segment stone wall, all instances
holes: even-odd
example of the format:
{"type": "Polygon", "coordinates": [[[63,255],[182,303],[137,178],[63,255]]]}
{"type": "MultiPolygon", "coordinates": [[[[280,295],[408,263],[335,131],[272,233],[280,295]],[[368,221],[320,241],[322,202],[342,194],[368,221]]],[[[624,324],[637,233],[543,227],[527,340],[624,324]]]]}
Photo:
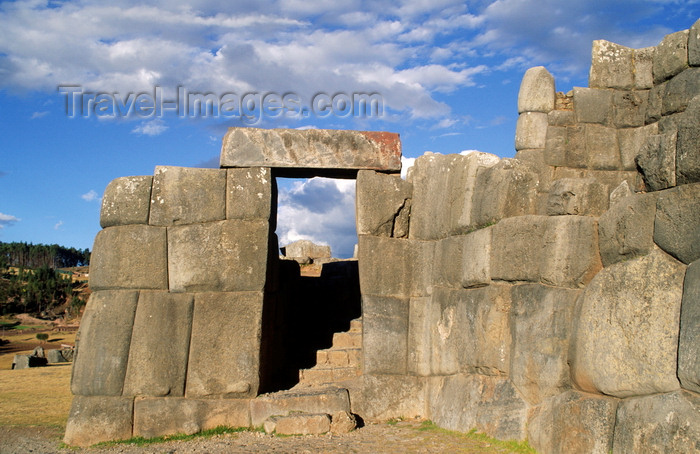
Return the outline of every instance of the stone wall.
{"type": "MultiPolygon", "coordinates": [[[[502,159],[479,151],[466,155],[427,154],[417,159],[406,180],[399,178],[400,142],[394,133],[233,129],[224,140],[221,165],[244,167],[215,170],[158,167],[154,176],[118,178],[106,189],[90,274],[93,293],[81,327],[72,383],[75,398],[66,433],[66,443],[82,445],[109,439],[196,431],[218,425],[251,426],[251,410],[266,402],[257,395],[294,383],[293,372],[307,362],[306,351],[296,354],[299,345],[316,345],[316,338],[297,338],[294,328],[309,334],[319,325],[310,315],[324,310],[324,284],[299,281],[297,263],[277,259],[274,176],[297,172],[357,178],[357,216],[359,277],[362,300],[362,376],[348,388],[352,410],[366,420],[421,416],[451,430],[478,430],[503,439],[528,440],[539,452],[692,452],[700,443],[700,46],[700,20],[691,29],[669,35],[655,48],[631,49],[603,41],[594,41],[589,87],[556,94],[554,79],[542,66],[527,70],[520,89],[514,159],[502,159]],[[299,289],[321,295],[303,310],[299,289]]],[[[337,312],[338,327],[356,312],[337,312]]],[[[313,410],[314,398],[302,410],[313,410]]],[[[339,285],[345,295],[354,291],[339,285]]]]}
{"type": "Polygon", "coordinates": [[[700,20],[691,29],[669,35],[655,48],[631,49],[600,40],[593,43],[590,88],[575,88],[567,95],[555,93],[554,78],[541,66],[526,71],[519,94],[515,160],[479,153],[464,156],[428,154],[417,159],[406,181],[368,171],[359,172],[357,188],[360,278],[364,307],[364,392],[351,398],[355,409],[365,417],[423,416],[446,428],[461,431],[476,429],[502,439],[527,439],[540,452],[690,452],[700,444],[699,288],[700,244],[700,20]],[[378,198],[383,201],[370,207],[364,201],[378,198]]]}

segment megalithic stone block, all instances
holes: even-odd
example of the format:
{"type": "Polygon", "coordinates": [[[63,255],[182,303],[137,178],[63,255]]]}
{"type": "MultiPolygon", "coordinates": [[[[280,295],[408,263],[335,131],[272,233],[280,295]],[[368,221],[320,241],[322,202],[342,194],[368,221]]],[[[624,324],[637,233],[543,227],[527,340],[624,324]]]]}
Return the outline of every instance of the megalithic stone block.
{"type": "Polygon", "coordinates": [[[285,174],[284,169],[306,172],[313,169],[318,170],[317,174],[325,176],[354,176],[357,170],[364,169],[395,173],[401,170],[401,146],[398,134],[387,132],[333,130],[312,129],[308,130],[243,128],[230,128],[223,140],[220,163],[222,167],[269,167],[279,169],[278,174],[285,174]]]}
{"type": "Polygon", "coordinates": [[[105,191],[102,201],[100,220],[100,225],[104,228],[117,225],[136,224],[148,224],[151,189],[153,176],[130,176],[113,179],[108,185],[105,191]]]}
{"type": "Polygon", "coordinates": [[[71,408],[66,427],[64,441],[67,445],[84,447],[111,440],[127,439],[132,436],[133,398],[96,396],[92,397],[82,396],[75,396],[71,408]]]}
{"type": "Polygon", "coordinates": [[[653,71],[654,83],[657,84],[676,75],[688,67],[688,40],[689,30],[683,30],[678,32],[666,35],[660,44],[656,48],[653,60],[653,71]]]}
{"type": "Polygon", "coordinates": [[[634,53],[633,49],[614,43],[604,40],[594,40],[592,46],[592,60],[589,77],[589,86],[592,88],[612,88],[628,90],[633,88],[635,80],[634,53]]]}
{"type": "Polygon", "coordinates": [[[554,109],[555,101],[555,85],[553,76],[542,66],[538,66],[527,70],[522,80],[518,97],[518,113],[529,112],[541,112],[548,113],[554,109]]]}

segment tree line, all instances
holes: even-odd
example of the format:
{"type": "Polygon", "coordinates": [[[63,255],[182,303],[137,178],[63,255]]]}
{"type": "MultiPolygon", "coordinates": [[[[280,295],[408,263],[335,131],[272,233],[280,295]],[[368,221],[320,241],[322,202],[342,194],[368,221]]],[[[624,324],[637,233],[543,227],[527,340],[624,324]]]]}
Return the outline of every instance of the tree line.
{"type": "Polygon", "coordinates": [[[14,242],[8,243],[0,242],[0,270],[8,267],[31,268],[47,267],[52,269],[89,265],[90,257],[90,252],[88,248],[84,249],[68,248],[55,244],[48,245],[42,244],[35,244],[23,242],[14,242]]]}
{"type": "Polygon", "coordinates": [[[16,273],[7,269],[3,270],[0,282],[0,313],[4,314],[25,313],[36,314],[42,316],[58,316],[53,310],[68,303],[66,307],[70,312],[79,310],[85,303],[75,289],[82,284],[78,282],[72,282],[71,274],[64,274],[45,265],[35,269],[20,268],[16,273]]]}

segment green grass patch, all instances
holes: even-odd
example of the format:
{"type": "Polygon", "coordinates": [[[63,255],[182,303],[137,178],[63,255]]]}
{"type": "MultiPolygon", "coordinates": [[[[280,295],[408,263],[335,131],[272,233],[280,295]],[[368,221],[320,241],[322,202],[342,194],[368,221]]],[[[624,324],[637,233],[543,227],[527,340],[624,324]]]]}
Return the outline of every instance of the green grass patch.
{"type": "Polygon", "coordinates": [[[204,438],[228,434],[233,434],[250,431],[250,428],[244,427],[235,428],[224,426],[217,426],[217,427],[190,435],[182,434],[165,435],[160,437],[146,438],[140,436],[127,439],[96,443],[93,447],[108,447],[120,445],[127,445],[144,446],[172,441],[187,441],[199,438],[204,438]]]}
{"type": "Polygon", "coordinates": [[[537,454],[537,452],[531,447],[527,441],[517,441],[511,440],[505,441],[496,439],[473,429],[466,433],[457,432],[441,428],[428,419],[427,421],[423,421],[417,430],[448,434],[455,436],[461,436],[473,440],[488,443],[493,446],[509,450],[510,452],[520,454],[537,454]]]}

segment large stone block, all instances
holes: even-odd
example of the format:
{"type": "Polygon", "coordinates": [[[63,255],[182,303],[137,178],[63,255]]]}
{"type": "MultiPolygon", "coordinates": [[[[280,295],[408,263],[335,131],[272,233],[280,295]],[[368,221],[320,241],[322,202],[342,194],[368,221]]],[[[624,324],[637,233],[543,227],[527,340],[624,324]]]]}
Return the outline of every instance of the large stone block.
{"type": "Polygon", "coordinates": [[[512,341],[510,371],[509,375],[514,385],[529,403],[534,404],[560,393],[571,387],[569,378],[568,353],[575,303],[580,291],[567,289],[553,288],[537,284],[515,285],[511,293],[512,307],[510,324],[512,341]]]}
{"type": "Polygon", "coordinates": [[[689,30],[685,30],[666,35],[661,42],[656,48],[653,59],[653,76],[655,85],[660,83],[676,75],[688,67],[688,40],[689,30]]]}
{"type": "Polygon", "coordinates": [[[176,397],[160,398],[148,397],[144,398],[136,398],[134,402],[133,429],[133,435],[148,438],[153,438],[167,435],[182,434],[191,435],[199,432],[203,429],[200,423],[198,401],[176,397]]]}
{"type": "Polygon", "coordinates": [[[652,124],[636,128],[626,128],[617,130],[622,169],[629,171],[636,171],[637,168],[635,158],[640,152],[648,137],[652,135],[658,134],[658,123],[652,123],[652,124]]]}
{"type": "Polygon", "coordinates": [[[639,127],[645,125],[646,109],[649,95],[648,91],[615,91],[613,95],[613,124],[618,128],[639,127]]]}
{"type": "Polygon", "coordinates": [[[431,379],[429,391],[429,416],[438,426],[451,430],[467,432],[473,429],[499,439],[508,440],[522,440],[526,438],[526,433],[528,406],[507,378],[481,375],[460,375],[442,377],[435,377],[431,379]]]}
{"type": "Polygon", "coordinates": [[[676,158],[676,178],[677,184],[687,184],[696,182],[700,182],[700,96],[696,96],[689,104],[687,109],[680,117],[677,127],[676,158]]]}
{"type": "Polygon", "coordinates": [[[138,291],[98,291],[91,294],[79,331],[76,353],[72,371],[71,390],[74,395],[95,396],[120,396],[122,392],[132,334],[132,329],[137,305],[138,291]]]}
{"type": "Polygon", "coordinates": [[[388,175],[366,170],[358,171],[357,184],[356,214],[358,235],[366,234],[380,236],[399,237],[408,235],[408,228],[398,229],[396,223],[403,209],[410,211],[413,185],[394,175],[388,175]]]}
{"type": "Polygon", "coordinates": [[[547,200],[546,214],[550,216],[567,215],[578,215],[599,216],[607,210],[609,202],[608,193],[608,187],[591,178],[586,179],[562,179],[556,180],[551,184],[547,200]]]}
{"type": "Polygon", "coordinates": [[[493,236],[491,254],[491,275],[492,279],[508,281],[525,281],[538,282],[540,278],[540,269],[541,263],[544,259],[544,238],[547,233],[547,216],[521,216],[504,219],[493,227],[493,236]]]}
{"type": "Polygon", "coordinates": [[[587,166],[589,169],[610,170],[617,170],[621,169],[621,161],[617,138],[617,131],[613,128],[608,127],[595,124],[590,124],[585,126],[585,134],[587,161],[587,166]]]}
{"type": "Polygon", "coordinates": [[[689,30],[688,41],[688,61],[690,66],[700,66],[700,19],[697,20],[689,30]]]}
{"type": "Polygon", "coordinates": [[[312,259],[327,258],[331,258],[332,255],[330,246],[326,245],[318,245],[308,240],[298,240],[283,247],[284,255],[287,257],[308,257],[312,259]]]}
{"type": "Polygon", "coordinates": [[[672,393],[628,399],[621,402],[618,407],[614,435],[613,452],[622,454],[646,452],[653,453],[684,453],[697,452],[700,441],[700,399],[697,395],[684,391],[677,391],[672,393]]]}
{"type": "Polygon", "coordinates": [[[542,112],[525,112],[519,115],[516,126],[515,145],[515,150],[530,149],[545,148],[548,123],[547,114],[542,112]]]}
{"type": "Polygon", "coordinates": [[[256,396],[259,387],[261,335],[263,300],[263,294],[259,292],[212,292],[195,295],[194,309],[185,394],[189,397],[222,397],[226,398],[256,396]]]}
{"type": "Polygon", "coordinates": [[[653,58],[655,51],[655,47],[646,47],[648,48],[634,49],[634,65],[635,87],[637,89],[649,89],[653,87],[653,58]]]}
{"type": "Polygon", "coordinates": [[[595,123],[605,125],[609,124],[612,118],[612,91],[603,89],[574,87],[574,109],[578,123],[595,123]]]}
{"type": "Polygon", "coordinates": [[[274,214],[277,194],[276,187],[276,180],[272,175],[270,168],[262,167],[254,168],[226,169],[226,219],[237,219],[252,220],[256,219],[269,220],[274,223],[276,220],[274,214]]]}
{"type": "Polygon", "coordinates": [[[633,88],[635,80],[634,75],[634,50],[624,46],[604,40],[594,40],[592,46],[592,61],[589,76],[589,86],[592,88],[611,88],[629,90],[633,88]]]}
{"type": "Polygon", "coordinates": [[[647,137],[646,141],[636,158],[636,163],[643,177],[647,187],[652,191],[656,191],[676,186],[676,134],[658,134],[647,137]]]}
{"type": "Polygon", "coordinates": [[[299,389],[261,395],[250,401],[251,426],[258,427],[271,416],[277,415],[284,416],[294,413],[321,413],[332,414],[342,411],[350,411],[350,402],[348,390],[344,388],[328,387],[323,388],[299,389]]]}
{"type": "Polygon", "coordinates": [[[528,424],[528,439],[533,448],[542,453],[575,453],[586,454],[590,453],[605,454],[612,452],[613,436],[617,406],[617,399],[589,395],[571,390],[550,399],[534,410],[528,424]]]}
{"type": "Polygon", "coordinates": [[[661,248],[687,265],[700,258],[700,183],[681,186],[659,193],[654,227],[654,241],[661,248]]]}
{"type": "Polygon", "coordinates": [[[668,81],[665,85],[662,93],[661,102],[661,114],[668,115],[685,110],[690,102],[695,96],[700,95],[700,68],[694,67],[685,70],[668,81]]]}
{"type": "Polygon", "coordinates": [[[570,350],[572,379],[584,391],[597,392],[619,397],[625,397],[671,391],[679,388],[676,372],[680,308],[685,267],[658,249],[651,254],[607,267],[594,278],[581,295],[578,304],[580,308],[570,350]]]}
{"type": "Polygon", "coordinates": [[[93,291],[107,289],[168,289],[166,228],[143,225],[112,226],[102,230],[96,236],[91,257],[90,270],[90,287],[93,291]]]}
{"type": "Polygon", "coordinates": [[[172,293],[161,291],[141,291],[135,318],[130,351],[123,392],[123,396],[183,396],[185,383],[192,321],[193,295],[172,293]]]}
{"type": "Polygon", "coordinates": [[[63,440],[67,445],[85,447],[101,442],[107,441],[128,439],[132,437],[133,405],[133,398],[128,398],[97,396],[93,397],[81,396],[74,396],[66,427],[66,432],[63,440]]]}
{"type": "Polygon", "coordinates": [[[331,425],[331,419],[329,415],[325,413],[305,413],[301,414],[293,414],[286,416],[273,416],[265,422],[265,431],[269,433],[273,432],[284,435],[317,435],[324,434],[330,431],[331,425]]]}
{"type": "Polygon", "coordinates": [[[168,273],[170,290],[175,292],[192,291],[261,291],[265,285],[267,268],[269,225],[267,221],[228,220],[216,222],[172,227],[168,228],[168,273]]]}
{"type": "Polygon", "coordinates": [[[555,84],[553,76],[542,66],[529,68],[524,75],[520,87],[518,98],[518,113],[531,112],[541,112],[548,113],[554,109],[555,99],[555,84]]]}
{"type": "Polygon", "coordinates": [[[157,166],[153,179],[149,224],[161,226],[179,225],[222,220],[226,218],[226,171],[217,169],[191,168],[168,166],[157,166]]]}
{"type": "Polygon", "coordinates": [[[236,128],[230,128],[223,139],[220,162],[222,167],[269,167],[285,171],[316,169],[325,176],[346,176],[348,171],[363,169],[393,172],[399,172],[401,168],[401,145],[398,134],[386,132],[330,130],[312,129],[307,130],[285,129],[236,128]]]}
{"type": "Polygon", "coordinates": [[[151,189],[153,176],[131,176],[127,177],[116,178],[109,183],[103,195],[100,216],[100,225],[104,228],[117,225],[138,224],[148,224],[151,189]]]}
{"type": "Polygon", "coordinates": [[[372,375],[366,374],[362,376],[359,390],[353,390],[352,403],[352,412],[361,416],[366,421],[385,421],[392,418],[426,418],[427,390],[426,378],[407,375],[372,375]]]}
{"type": "Polygon", "coordinates": [[[678,376],[683,388],[700,394],[700,261],[694,261],[687,269],[685,277],[681,311],[678,356],[678,376]]]}
{"type": "Polygon", "coordinates": [[[623,198],[600,217],[598,226],[599,236],[600,252],[603,265],[606,266],[650,253],[653,249],[654,220],[656,211],[656,192],[647,194],[638,194],[623,198]]]}
{"type": "Polygon", "coordinates": [[[564,127],[552,126],[548,127],[545,152],[545,163],[551,166],[561,166],[579,168],[585,168],[588,164],[588,159],[586,147],[586,125],[577,125],[564,127]]]}
{"type": "Polygon", "coordinates": [[[408,333],[409,299],[392,297],[374,296],[363,294],[362,302],[363,308],[363,372],[370,374],[406,374],[407,368],[407,349],[408,333]]]}
{"type": "Polygon", "coordinates": [[[436,242],[434,259],[435,265],[434,271],[435,275],[433,281],[434,285],[441,285],[451,287],[462,287],[467,288],[488,285],[490,280],[491,233],[493,228],[487,227],[473,232],[467,235],[453,236],[436,242]]]}
{"type": "Polygon", "coordinates": [[[407,363],[407,370],[409,374],[423,376],[431,375],[431,361],[432,355],[431,332],[433,319],[432,312],[433,306],[432,301],[432,297],[412,297],[409,301],[408,332],[407,347],[408,352],[407,363]]]}
{"type": "Polygon", "coordinates": [[[490,225],[504,218],[534,214],[537,210],[537,192],[539,185],[539,176],[534,170],[531,163],[510,159],[504,159],[494,166],[480,171],[477,176],[476,185],[473,197],[473,204],[471,222],[473,227],[480,228],[490,225]]]}
{"type": "Polygon", "coordinates": [[[241,427],[251,427],[250,414],[250,399],[202,399],[197,401],[199,417],[199,421],[202,430],[208,430],[223,426],[236,428],[241,427]]]}

